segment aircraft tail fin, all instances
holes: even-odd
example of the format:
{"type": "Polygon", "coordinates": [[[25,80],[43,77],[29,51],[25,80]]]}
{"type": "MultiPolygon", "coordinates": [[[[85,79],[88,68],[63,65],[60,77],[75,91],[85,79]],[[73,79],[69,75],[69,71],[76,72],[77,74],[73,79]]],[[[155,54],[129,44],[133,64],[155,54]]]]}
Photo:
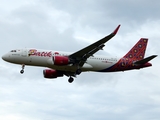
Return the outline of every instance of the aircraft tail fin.
{"type": "Polygon", "coordinates": [[[147,45],[148,41],[148,39],[146,38],[141,38],[134,46],[123,58],[128,58],[136,60],[142,60],[144,57],[147,45]]]}
{"type": "Polygon", "coordinates": [[[156,57],[157,57],[157,55],[154,55],[150,56],[141,60],[134,62],[134,64],[141,65],[139,64],[144,64],[148,62],[156,57]]]}

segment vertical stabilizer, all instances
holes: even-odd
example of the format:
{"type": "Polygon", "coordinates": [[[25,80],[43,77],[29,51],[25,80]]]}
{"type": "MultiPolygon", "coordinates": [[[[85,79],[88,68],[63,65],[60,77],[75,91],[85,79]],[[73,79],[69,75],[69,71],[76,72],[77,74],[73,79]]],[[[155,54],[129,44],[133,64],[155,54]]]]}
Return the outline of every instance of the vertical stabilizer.
{"type": "Polygon", "coordinates": [[[142,60],[144,57],[147,45],[148,39],[146,38],[141,38],[135,45],[123,58],[128,58],[138,60],[142,60]]]}

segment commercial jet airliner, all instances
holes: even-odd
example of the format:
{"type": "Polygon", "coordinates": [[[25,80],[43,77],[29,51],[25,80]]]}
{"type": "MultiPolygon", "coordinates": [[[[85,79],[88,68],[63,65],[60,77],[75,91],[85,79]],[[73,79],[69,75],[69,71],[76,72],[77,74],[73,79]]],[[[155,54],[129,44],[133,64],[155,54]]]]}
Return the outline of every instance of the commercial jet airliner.
{"type": "Polygon", "coordinates": [[[43,74],[45,78],[54,78],[61,77],[65,75],[69,77],[68,82],[71,83],[74,81],[73,77],[75,77],[83,72],[87,71],[102,72],[110,72],[123,71],[135,69],[138,69],[152,66],[152,64],[148,62],[157,56],[158,55],[153,55],[146,58],[144,58],[146,48],[148,40],[147,38],[141,38],[128,53],[121,58],[114,57],[110,57],[95,55],[94,54],[98,51],[103,49],[105,43],[115,36],[118,31],[120,27],[120,25],[118,25],[118,26],[112,33],[100,40],[78,51],[73,53],[63,52],[48,50],[44,50],[32,48],[28,48],[11,50],[10,52],[2,56],[2,59],[8,62],[22,65],[22,70],[19,72],[22,74],[24,73],[24,69],[25,65],[47,67],[48,69],[43,70],[43,74]]]}

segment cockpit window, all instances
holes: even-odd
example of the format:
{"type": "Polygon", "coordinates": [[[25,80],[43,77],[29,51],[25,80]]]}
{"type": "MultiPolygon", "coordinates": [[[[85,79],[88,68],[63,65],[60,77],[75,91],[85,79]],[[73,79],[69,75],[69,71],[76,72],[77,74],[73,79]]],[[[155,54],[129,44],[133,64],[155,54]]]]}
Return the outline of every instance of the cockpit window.
{"type": "Polygon", "coordinates": [[[16,52],[16,50],[11,50],[11,52],[16,52]]]}

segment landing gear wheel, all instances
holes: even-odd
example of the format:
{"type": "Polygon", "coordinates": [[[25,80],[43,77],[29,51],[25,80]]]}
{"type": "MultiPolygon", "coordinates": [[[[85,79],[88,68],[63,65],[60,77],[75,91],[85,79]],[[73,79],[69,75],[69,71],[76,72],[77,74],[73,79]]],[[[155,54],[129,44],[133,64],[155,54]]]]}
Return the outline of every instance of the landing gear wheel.
{"type": "Polygon", "coordinates": [[[24,72],[25,64],[22,64],[22,70],[20,72],[22,75],[24,72]]]}
{"type": "Polygon", "coordinates": [[[69,83],[72,83],[74,80],[71,76],[68,80],[69,83]]]}
{"type": "Polygon", "coordinates": [[[24,70],[21,70],[20,73],[23,74],[24,72],[24,70]]]}
{"type": "Polygon", "coordinates": [[[81,72],[81,69],[77,69],[76,72],[77,75],[81,74],[82,70],[81,72]]]}

